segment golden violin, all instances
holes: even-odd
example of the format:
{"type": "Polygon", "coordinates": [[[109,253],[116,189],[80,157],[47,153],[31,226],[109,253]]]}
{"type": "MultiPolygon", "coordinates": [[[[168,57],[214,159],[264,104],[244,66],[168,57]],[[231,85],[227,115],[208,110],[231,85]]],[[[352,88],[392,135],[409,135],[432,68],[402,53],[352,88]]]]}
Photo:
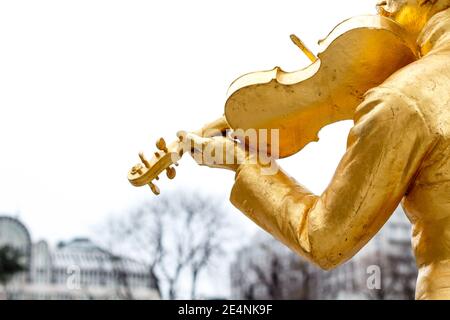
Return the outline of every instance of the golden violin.
{"type": "MultiPolygon", "coordinates": [[[[396,71],[417,59],[415,46],[401,26],[389,18],[381,16],[362,16],[349,19],[340,24],[323,40],[319,42],[321,52],[316,56],[295,36],[290,37],[313,62],[306,68],[293,72],[285,72],[279,67],[266,71],[250,73],[239,78],[231,84],[225,105],[224,116],[194,133],[203,136],[213,128],[217,132],[222,132],[229,128],[233,130],[263,129],[268,130],[276,129],[279,133],[279,145],[278,158],[285,158],[297,153],[310,142],[317,141],[320,129],[327,125],[343,120],[352,120],[355,109],[362,100],[364,95],[368,90],[381,84],[396,71]]],[[[149,185],[155,194],[160,194],[154,182],[165,169],[170,180],[175,177],[175,171],[173,167],[187,150],[183,146],[183,141],[178,140],[167,146],[164,139],[159,139],[156,145],[158,150],[149,161],[140,153],[141,162],[132,168],[128,175],[129,182],[135,186],[149,185]]],[[[270,137],[267,138],[267,147],[271,144],[270,137]]]]}

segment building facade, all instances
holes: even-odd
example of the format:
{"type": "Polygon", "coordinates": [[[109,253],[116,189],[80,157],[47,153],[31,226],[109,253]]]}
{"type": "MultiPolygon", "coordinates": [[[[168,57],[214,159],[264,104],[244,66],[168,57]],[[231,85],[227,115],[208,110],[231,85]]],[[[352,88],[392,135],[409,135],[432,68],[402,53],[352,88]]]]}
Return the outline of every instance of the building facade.
{"type": "Polygon", "coordinates": [[[147,265],[125,257],[115,255],[108,251],[98,246],[86,238],[80,238],[61,244],[53,248],[46,241],[40,241],[36,243],[32,243],[28,230],[18,219],[4,216],[0,216],[0,247],[8,245],[20,250],[23,255],[23,261],[26,271],[22,272],[14,277],[7,287],[9,298],[16,299],[149,299],[158,299],[159,295],[152,282],[152,278],[147,265]]]}

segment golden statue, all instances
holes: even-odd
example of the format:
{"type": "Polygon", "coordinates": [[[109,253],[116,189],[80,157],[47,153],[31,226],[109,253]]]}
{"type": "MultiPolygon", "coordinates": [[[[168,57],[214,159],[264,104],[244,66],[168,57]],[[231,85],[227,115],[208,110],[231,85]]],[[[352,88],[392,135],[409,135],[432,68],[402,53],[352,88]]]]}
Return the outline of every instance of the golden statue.
{"type": "Polygon", "coordinates": [[[450,299],[450,0],[387,0],[377,4],[379,15],[352,18],[339,25],[321,43],[322,51],[316,58],[295,35],[293,40],[313,62],[309,67],[288,74],[279,68],[245,75],[232,84],[225,107],[225,116],[195,133],[179,133],[179,140],[167,146],[163,138],[156,143],[159,150],[149,162],[141,153],[142,164],[134,166],[127,177],[134,186],[149,185],[156,194],[160,190],[152,183],[165,169],[170,179],[176,175],[171,165],[176,164],[184,152],[188,152],[202,165],[229,169],[236,172],[236,180],[231,193],[231,202],[257,224],[303,257],[325,269],[332,269],[354,256],[382,227],[401,202],[413,226],[412,242],[419,272],[416,293],[416,299],[450,299]],[[272,159],[288,157],[300,151],[308,143],[317,140],[317,134],[323,126],[345,119],[353,119],[354,125],[348,136],[348,147],[329,185],[322,195],[314,195],[280,169],[272,159]],[[277,135],[263,139],[257,136],[257,144],[250,146],[248,132],[252,130],[276,130],[277,135]],[[261,161],[261,152],[267,153],[272,161],[261,161]],[[234,129],[233,135],[220,136],[228,128],[234,129]]]}

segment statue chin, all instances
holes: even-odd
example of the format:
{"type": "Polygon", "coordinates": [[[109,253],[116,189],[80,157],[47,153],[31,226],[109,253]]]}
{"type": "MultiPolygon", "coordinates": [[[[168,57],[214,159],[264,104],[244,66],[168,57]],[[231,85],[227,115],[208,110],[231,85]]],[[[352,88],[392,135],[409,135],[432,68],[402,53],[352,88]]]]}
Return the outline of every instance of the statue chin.
{"type": "Polygon", "coordinates": [[[422,16],[426,16],[429,18],[435,14],[450,7],[450,0],[382,0],[377,3],[377,8],[380,15],[392,18],[396,20],[400,17],[409,14],[409,15],[422,16]]]}
{"type": "Polygon", "coordinates": [[[408,2],[413,2],[410,0],[386,0],[382,1],[377,2],[377,8],[380,15],[388,17],[392,17],[397,13],[401,10],[400,9],[408,4],[408,2]]]}
{"type": "Polygon", "coordinates": [[[450,0],[386,0],[378,2],[377,7],[379,14],[383,16],[389,17],[396,21],[400,24],[414,36],[417,36],[430,18],[435,14],[450,7],[450,0]]]}

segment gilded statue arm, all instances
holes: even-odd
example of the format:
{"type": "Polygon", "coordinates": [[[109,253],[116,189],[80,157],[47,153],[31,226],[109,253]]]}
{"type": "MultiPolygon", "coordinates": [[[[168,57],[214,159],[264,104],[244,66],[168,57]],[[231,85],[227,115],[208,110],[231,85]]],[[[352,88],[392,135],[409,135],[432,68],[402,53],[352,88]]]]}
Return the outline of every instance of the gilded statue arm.
{"type": "Polygon", "coordinates": [[[331,269],[346,261],[359,251],[377,232],[384,224],[396,208],[407,191],[432,143],[431,135],[419,112],[408,98],[394,90],[383,88],[377,88],[368,93],[363,103],[358,107],[354,119],[355,124],[348,136],[347,150],[340,163],[330,184],[323,194],[319,196],[313,194],[281,170],[274,175],[262,175],[258,164],[242,164],[237,168],[235,184],[231,193],[231,202],[257,224],[296,252],[324,269],[331,269]]]}

